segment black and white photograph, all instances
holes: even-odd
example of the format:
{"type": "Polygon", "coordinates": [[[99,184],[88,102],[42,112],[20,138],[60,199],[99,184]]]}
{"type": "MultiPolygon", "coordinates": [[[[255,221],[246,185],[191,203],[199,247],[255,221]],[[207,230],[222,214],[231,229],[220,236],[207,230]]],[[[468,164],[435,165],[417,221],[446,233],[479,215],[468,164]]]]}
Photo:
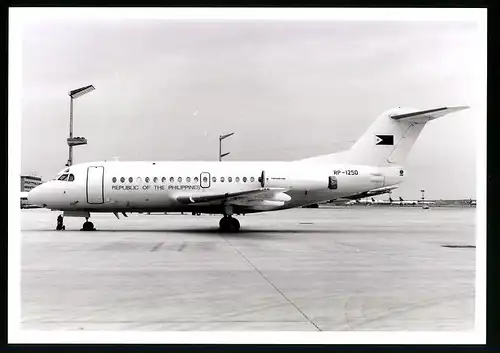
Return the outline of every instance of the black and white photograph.
{"type": "Polygon", "coordinates": [[[9,13],[9,184],[9,295],[9,340],[14,342],[299,343],[482,343],[485,339],[485,303],[486,9],[362,9],[100,8],[47,8],[10,8],[9,13]]]}

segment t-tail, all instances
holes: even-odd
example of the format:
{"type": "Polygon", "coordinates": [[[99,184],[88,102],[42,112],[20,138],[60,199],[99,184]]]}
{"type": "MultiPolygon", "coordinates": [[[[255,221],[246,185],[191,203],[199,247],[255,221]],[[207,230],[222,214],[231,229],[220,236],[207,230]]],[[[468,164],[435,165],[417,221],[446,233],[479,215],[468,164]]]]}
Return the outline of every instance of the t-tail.
{"type": "Polygon", "coordinates": [[[312,161],[342,163],[361,164],[376,166],[401,165],[404,163],[410,151],[426,124],[430,121],[441,117],[448,114],[469,108],[468,106],[459,106],[455,107],[444,107],[427,110],[419,110],[408,108],[398,108],[386,111],[377,118],[368,129],[355,143],[349,150],[331,154],[309,158],[302,161],[312,161]]]}

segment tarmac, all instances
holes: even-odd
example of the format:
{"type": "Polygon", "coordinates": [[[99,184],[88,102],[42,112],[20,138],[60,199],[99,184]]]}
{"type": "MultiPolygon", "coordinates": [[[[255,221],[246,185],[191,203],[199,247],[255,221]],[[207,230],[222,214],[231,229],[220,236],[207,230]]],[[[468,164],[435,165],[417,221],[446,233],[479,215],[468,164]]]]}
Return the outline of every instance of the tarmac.
{"type": "Polygon", "coordinates": [[[366,206],[310,209],[298,209],[240,216],[241,232],[234,234],[224,234],[217,231],[220,216],[210,215],[131,214],[128,218],[105,214],[91,215],[96,232],[81,232],[82,218],[65,218],[66,231],[55,231],[57,212],[41,209],[21,210],[22,263],[21,268],[21,328],[35,330],[156,330],[179,331],[192,330],[243,331],[453,331],[474,329],[475,272],[475,208],[367,207],[366,206]]]}

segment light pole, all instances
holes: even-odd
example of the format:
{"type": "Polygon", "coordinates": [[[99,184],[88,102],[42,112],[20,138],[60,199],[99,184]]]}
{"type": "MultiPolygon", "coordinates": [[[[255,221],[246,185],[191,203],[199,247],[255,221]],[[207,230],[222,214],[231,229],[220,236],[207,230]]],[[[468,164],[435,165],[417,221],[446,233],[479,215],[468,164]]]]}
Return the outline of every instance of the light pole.
{"type": "Polygon", "coordinates": [[[224,135],[220,135],[219,138],[219,161],[221,161],[223,157],[230,154],[230,152],[229,152],[222,154],[221,150],[221,146],[222,140],[233,135],[235,133],[234,132],[224,135]]]}
{"type": "Polygon", "coordinates": [[[73,137],[73,100],[84,95],[85,94],[90,92],[95,89],[93,85],[89,85],[73,90],[69,92],[70,100],[70,117],[69,138],[67,139],[67,143],[69,147],[69,155],[68,159],[67,166],[71,166],[73,162],[73,146],[83,145],[87,144],[87,140],[83,137],[73,137]]]}

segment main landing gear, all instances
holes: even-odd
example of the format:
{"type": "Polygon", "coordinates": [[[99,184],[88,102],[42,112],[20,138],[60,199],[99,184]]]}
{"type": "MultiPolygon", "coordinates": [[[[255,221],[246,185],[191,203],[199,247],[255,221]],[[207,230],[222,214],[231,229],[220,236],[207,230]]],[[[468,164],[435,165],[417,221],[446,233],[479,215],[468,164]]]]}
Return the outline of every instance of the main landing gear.
{"type": "Polygon", "coordinates": [[[234,218],[232,218],[233,212],[234,214],[233,207],[230,205],[225,205],[224,208],[224,217],[220,220],[219,224],[220,228],[219,230],[222,232],[238,232],[240,228],[240,224],[238,220],[234,218]]]}
{"type": "Polygon", "coordinates": [[[221,233],[222,232],[238,232],[240,228],[240,224],[238,220],[229,216],[225,216],[220,220],[219,224],[221,233]]]}
{"type": "Polygon", "coordinates": [[[84,217],[86,218],[86,222],[85,222],[80,230],[83,231],[95,231],[96,229],[94,227],[93,223],[88,221],[89,217],[84,217]]]}

